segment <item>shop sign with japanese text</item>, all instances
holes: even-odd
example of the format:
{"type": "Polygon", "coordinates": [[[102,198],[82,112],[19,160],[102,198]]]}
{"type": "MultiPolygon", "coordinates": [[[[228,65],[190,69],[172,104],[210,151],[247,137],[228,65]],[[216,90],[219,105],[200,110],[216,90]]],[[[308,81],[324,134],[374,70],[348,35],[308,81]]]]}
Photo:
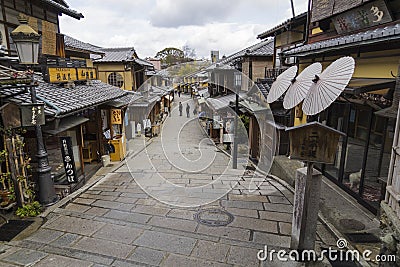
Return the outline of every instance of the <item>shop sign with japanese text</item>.
{"type": "Polygon", "coordinates": [[[378,0],[354,9],[335,16],[332,20],[336,30],[339,34],[346,33],[377,25],[387,23],[392,21],[391,15],[386,5],[384,0],[378,0]]]}
{"type": "Polygon", "coordinates": [[[22,126],[28,127],[31,126],[40,125],[44,125],[45,123],[44,104],[23,104],[20,109],[21,111],[21,118],[22,126]]]}
{"type": "Polygon", "coordinates": [[[122,114],[121,109],[111,109],[111,124],[122,124],[122,114]]]}
{"type": "Polygon", "coordinates": [[[49,82],[54,83],[60,83],[64,82],[73,81],[77,80],[77,73],[75,68],[48,68],[49,80],[49,82]]]}
{"type": "Polygon", "coordinates": [[[338,146],[339,137],[344,134],[332,128],[317,122],[309,123],[299,126],[288,128],[285,131],[289,131],[290,143],[290,154],[291,158],[309,162],[315,162],[320,163],[333,164],[335,159],[336,153],[338,146]]]}
{"type": "Polygon", "coordinates": [[[78,182],[75,164],[73,152],[72,145],[71,137],[60,137],[63,162],[64,164],[64,168],[66,175],[68,183],[76,183],[78,182]]]}
{"type": "Polygon", "coordinates": [[[48,70],[49,82],[52,83],[62,83],[72,81],[76,81],[80,80],[81,81],[88,80],[97,79],[96,70],[93,68],[63,68],[49,67],[48,70]]]}
{"type": "Polygon", "coordinates": [[[78,80],[88,80],[97,79],[96,74],[96,70],[93,68],[77,68],[78,80]]]}

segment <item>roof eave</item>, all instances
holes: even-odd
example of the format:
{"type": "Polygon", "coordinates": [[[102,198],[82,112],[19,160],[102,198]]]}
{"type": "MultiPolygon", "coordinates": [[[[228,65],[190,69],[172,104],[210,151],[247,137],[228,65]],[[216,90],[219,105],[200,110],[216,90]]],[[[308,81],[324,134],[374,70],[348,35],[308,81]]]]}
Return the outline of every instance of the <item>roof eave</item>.
{"type": "Polygon", "coordinates": [[[79,20],[84,17],[82,14],[63,5],[55,2],[51,0],[40,0],[43,2],[47,4],[60,11],[60,13],[62,13],[79,20]]]}
{"type": "Polygon", "coordinates": [[[381,43],[382,42],[391,41],[400,39],[400,36],[390,36],[392,37],[388,37],[376,39],[361,41],[363,42],[358,42],[347,44],[337,46],[318,48],[318,49],[303,51],[295,53],[290,53],[290,51],[284,51],[281,53],[285,56],[290,56],[305,57],[310,55],[317,54],[325,53],[331,51],[336,51],[348,48],[352,48],[356,46],[362,46],[381,43]]]}
{"type": "Polygon", "coordinates": [[[65,49],[69,51],[80,52],[93,54],[100,55],[105,55],[105,53],[103,52],[88,50],[82,49],[66,46],[65,49]]]}

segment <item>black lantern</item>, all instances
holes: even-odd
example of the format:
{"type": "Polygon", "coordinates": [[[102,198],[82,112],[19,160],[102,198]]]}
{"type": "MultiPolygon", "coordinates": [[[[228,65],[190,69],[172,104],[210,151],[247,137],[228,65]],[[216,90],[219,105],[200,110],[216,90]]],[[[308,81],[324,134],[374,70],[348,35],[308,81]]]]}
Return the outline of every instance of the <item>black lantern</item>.
{"type": "Polygon", "coordinates": [[[39,48],[39,44],[40,36],[36,31],[29,26],[26,18],[21,17],[19,20],[21,24],[13,31],[11,32],[11,36],[16,46],[17,51],[20,63],[20,64],[33,65],[38,63],[39,48]]]}
{"type": "MultiPolygon", "coordinates": [[[[33,74],[32,75],[32,80],[30,88],[31,98],[30,116],[29,121],[35,128],[37,144],[38,173],[39,201],[42,204],[47,206],[56,203],[59,199],[55,191],[54,184],[51,175],[51,168],[48,161],[48,155],[44,144],[42,132],[40,124],[45,123],[38,121],[38,112],[42,112],[40,116],[44,115],[43,105],[42,108],[38,108],[36,93],[36,87],[33,74]]],[[[20,18],[20,25],[10,34],[16,46],[19,58],[21,64],[31,66],[38,63],[38,56],[40,35],[27,24],[26,18],[20,18]]]]}

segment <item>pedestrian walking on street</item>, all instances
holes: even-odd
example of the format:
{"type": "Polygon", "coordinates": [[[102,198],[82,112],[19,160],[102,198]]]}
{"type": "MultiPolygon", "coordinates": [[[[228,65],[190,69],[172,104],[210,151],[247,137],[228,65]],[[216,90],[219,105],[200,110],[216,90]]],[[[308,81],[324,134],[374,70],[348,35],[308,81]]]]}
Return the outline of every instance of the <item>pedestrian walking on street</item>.
{"type": "Polygon", "coordinates": [[[183,107],[181,102],[179,102],[179,111],[181,117],[182,115],[182,113],[183,107]]]}
{"type": "Polygon", "coordinates": [[[180,98],[181,94],[181,91],[179,89],[178,91],[178,95],[180,98]]]}
{"type": "Polygon", "coordinates": [[[189,119],[190,115],[190,107],[188,103],[187,102],[186,110],[187,116],[189,119]]]}

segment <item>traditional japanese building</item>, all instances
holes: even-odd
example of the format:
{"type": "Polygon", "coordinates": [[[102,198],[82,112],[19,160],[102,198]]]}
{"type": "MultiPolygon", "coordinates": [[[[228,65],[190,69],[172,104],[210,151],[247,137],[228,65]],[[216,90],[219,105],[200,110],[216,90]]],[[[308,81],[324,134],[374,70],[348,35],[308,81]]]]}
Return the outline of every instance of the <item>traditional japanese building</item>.
{"type": "Polygon", "coordinates": [[[100,80],[125,90],[132,90],[136,91],[146,80],[155,74],[153,64],[145,60],[139,58],[134,48],[132,47],[127,47],[125,48],[103,48],[99,49],[105,54],[103,55],[94,57],[93,62],[97,70],[100,80]]]}
{"type": "MultiPolygon", "coordinates": [[[[337,1],[329,1],[327,6],[325,1],[313,0],[311,4],[306,27],[306,43],[281,51],[282,60],[286,61],[294,59],[299,68],[299,72],[314,62],[321,62],[324,68],[337,59],[343,56],[352,56],[355,60],[355,71],[349,84],[338,100],[318,116],[318,120],[346,134],[339,143],[335,164],[331,165],[319,164],[319,169],[329,178],[365,206],[375,213],[379,210],[379,203],[384,198],[386,179],[388,174],[391,148],[393,140],[396,117],[386,111],[393,101],[395,82],[394,76],[400,75],[397,72],[399,61],[399,38],[400,4],[396,1],[355,1],[351,2],[337,1]],[[350,181],[348,176],[359,173],[356,183],[350,181]]],[[[306,122],[306,116],[298,114],[294,119],[294,125],[298,125],[306,122]]],[[[397,110],[398,103],[393,103],[393,109],[397,110]]]]}

